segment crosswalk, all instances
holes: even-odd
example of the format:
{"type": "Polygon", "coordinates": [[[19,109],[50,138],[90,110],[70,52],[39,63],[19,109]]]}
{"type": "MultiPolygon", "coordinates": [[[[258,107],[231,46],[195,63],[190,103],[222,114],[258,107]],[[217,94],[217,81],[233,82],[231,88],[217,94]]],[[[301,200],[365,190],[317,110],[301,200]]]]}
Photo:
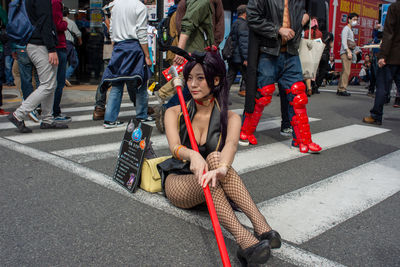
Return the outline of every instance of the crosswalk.
{"type": "MultiPolygon", "coordinates": [[[[389,154],[373,159],[368,162],[295,190],[270,199],[266,196],[257,204],[261,211],[281,234],[284,240],[300,245],[370,208],[400,191],[400,171],[397,166],[400,159],[400,149],[389,154]],[[385,173],[384,178],[379,174],[385,173]]],[[[68,114],[73,113],[70,129],[51,131],[38,131],[31,134],[9,134],[0,136],[0,145],[46,162],[134,199],[207,229],[211,229],[208,219],[204,216],[195,214],[172,207],[162,195],[146,193],[140,190],[132,195],[123,190],[111,180],[110,176],[89,168],[87,164],[108,159],[116,159],[125,127],[104,130],[100,122],[91,122],[92,105],[62,109],[68,114]],[[39,143],[49,143],[43,150],[32,147],[39,143]],[[86,145],[75,141],[83,138],[90,140],[86,145]],[[62,148],[53,145],[62,140],[65,145],[62,148]],[[87,122],[84,126],[75,122],[87,122]]],[[[246,147],[240,147],[233,164],[234,169],[245,178],[253,171],[264,170],[268,174],[268,168],[297,159],[311,158],[309,154],[299,153],[297,149],[291,149],[290,140],[286,140],[246,147]]],[[[321,157],[327,151],[340,148],[346,145],[376,137],[388,133],[390,129],[354,124],[318,132],[313,134],[313,140],[324,148],[321,157]]],[[[296,265],[304,265],[309,258],[326,266],[341,266],[338,263],[325,259],[286,243],[275,255],[296,265]],[[309,255],[301,259],[302,253],[309,255]]],[[[153,149],[160,155],[169,154],[167,139],[155,129],[151,138],[153,149]]],[[[262,118],[257,130],[259,135],[280,128],[280,117],[262,118]]],[[[130,109],[131,104],[123,103],[120,116],[125,118],[135,116],[135,111],[130,109]]],[[[0,133],[14,127],[4,120],[0,120],[0,133]]],[[[248,227],[252,227],[250,221],[241,213],[237,213],[239,220],[248,227]]],[[[115,160],[109,162],[110,174],[113,171],[115,160]]],[[[310,118],[311,128],[320,118],[310,118]]],[[[241,114],[243,109],[234,109],[236,113],[241,114]]],[[[26,126],[37,126],[29,121],[26,126]]]]}

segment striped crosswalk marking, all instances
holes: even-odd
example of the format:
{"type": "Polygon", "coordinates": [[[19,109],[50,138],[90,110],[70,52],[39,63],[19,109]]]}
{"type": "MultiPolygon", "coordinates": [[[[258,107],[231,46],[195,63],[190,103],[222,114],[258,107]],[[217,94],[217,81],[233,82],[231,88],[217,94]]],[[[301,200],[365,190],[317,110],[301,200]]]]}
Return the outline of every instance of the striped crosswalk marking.
{"type": "MultiPolygon", "coordinates": [[[[299,153],[298,149],[291,149],[290,146],[291,139],[283,142],[278,142],[273,144],[256,147],[253,149],[240,151],[236,154],[233,166],[239,174],[281,163],[293,159],[309,155],[309,154],[299,153]]],[[[328,149],[366,138],[389,131],[389,129],[358,125],[351,125],[331,130],[314,134],[313,135],[313,140],[317,143],[324,149],[328,149]]]]}
{"type": "MultiPolygon", "coordinates": [[[[89,162],[91,161],[109,158],[113,157],[117,157],[121,142],[112,143],[100,145],[87,146],[83,147],[69,149],[54,151],[51,153],[61,156],[65,158],[71,159],[79,163],[89,162]]],[[[152,146],[154,150],[158,150],[167,148],[168,144],[165,135],[158,135],[151,138],[152,146]]]]}
{"type": "MultiPolygon", "coordinates": [[[[269,222],[276,227],[284,239],[292,242],[296,244],[301,244],[319,235],[352,217],[375,205],[400,191],[400,170],[399,166],[400,158],[400,150],[397,151],[365,164],[321,181],[267,201],[257,204],[261,212],[267,217],[269,222]]],[[[243,214],[239,214],[240,218],[247,226],[251,226],[250,222],[243,214]]]]}

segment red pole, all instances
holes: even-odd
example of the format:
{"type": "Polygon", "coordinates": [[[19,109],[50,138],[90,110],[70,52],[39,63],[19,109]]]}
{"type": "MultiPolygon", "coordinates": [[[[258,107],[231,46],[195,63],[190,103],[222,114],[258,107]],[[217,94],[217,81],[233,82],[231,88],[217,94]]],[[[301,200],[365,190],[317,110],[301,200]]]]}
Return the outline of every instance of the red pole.
{"type": "MultiPolygon", "coordinates": [[[[208,184],[205,188],[203,186],[203,189],[208,209],[213,227],[222,261],[224,267],[229,267],[231,266],[229,258],[226,247],[217,215],[210,191],[208,184]]],[[[189,137],[191,143],[192,149],[198,152],[198,147],[195,138],[189,115],[187,110],[185,101],[182,93],[182,89],[181,85],[176,85],[176,90],[178,95],[184,118],[189,137]]],[[[170,73],[177,77],[177,73],[175,67],[171,67],[170,73]]]]}

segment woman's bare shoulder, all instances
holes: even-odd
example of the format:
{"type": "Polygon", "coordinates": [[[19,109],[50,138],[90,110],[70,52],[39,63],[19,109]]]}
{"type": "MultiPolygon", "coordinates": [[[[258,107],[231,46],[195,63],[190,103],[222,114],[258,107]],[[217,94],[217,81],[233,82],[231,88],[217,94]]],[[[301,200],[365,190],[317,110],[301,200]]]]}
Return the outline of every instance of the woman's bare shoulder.
{"type": "Polygon", "coordinates": [[[174,115],[174,114],[178,115],[181,111],[181,109],[180,105],[175,106],[171,107],[166,110],[166,115],[169,114],[174,115]]]}
{"type": "Polygon", "coordinates": [[[228,120],[240,120],[240,116],[236,113],[230,110],[228,112],[228,120]]]}

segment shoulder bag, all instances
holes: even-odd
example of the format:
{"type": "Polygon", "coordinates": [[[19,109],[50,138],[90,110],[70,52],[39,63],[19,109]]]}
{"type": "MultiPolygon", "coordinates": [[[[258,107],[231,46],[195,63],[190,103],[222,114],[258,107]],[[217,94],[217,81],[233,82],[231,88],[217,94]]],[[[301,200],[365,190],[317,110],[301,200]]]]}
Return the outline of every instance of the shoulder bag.
{"type": "Polygon", "coordinates": [[[311,40],[311,23],[310,23],[309,34],[308,39],[304,38],[301,39],[299,49],[299,55],[301,63],[303,74],[303,79],[311,79],[315,78],[320,61],[325,45],[322,41],[315,40],[311,40]]]}

